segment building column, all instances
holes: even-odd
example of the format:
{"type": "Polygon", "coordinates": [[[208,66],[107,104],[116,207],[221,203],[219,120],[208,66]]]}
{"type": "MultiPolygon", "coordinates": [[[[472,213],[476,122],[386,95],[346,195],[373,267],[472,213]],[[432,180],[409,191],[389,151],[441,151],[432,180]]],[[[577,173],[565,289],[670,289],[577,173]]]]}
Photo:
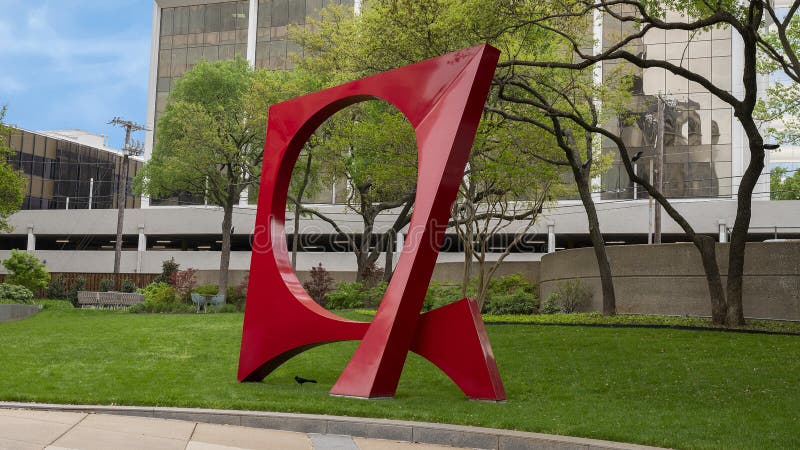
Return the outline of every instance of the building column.
{"type": "Polygon", "coordinates": [[[257,24],[258,14],[258,0],[250,0],[249,3],[248,28],[247,43],[246,57],[251,66],[255,67],[256,61],[257,24]]]}
{"type": "Polygon", "coordinates": [[[719,242],[722,243],[726,243],[727,241],[727,229],[726,222],[723,218],[718,220],[719,242]]]}
{"type": "Polygon", "coordinates": [[[34,252],[36,248],[36,238],[34,232],[34,225],[30,223],[27,227],[27,252],[34,252]]]}
{"type": "Polygon", "coordinates": [[[137,256],[136,273],[141,273],[143,254],[146,250],[146,236],[144,230],[145,226],[142,224],[138,224],[138,237],[137,256]]]}
{"type": "Polygon", "coordinates": [[[548,223],[547,227],[548,233],[548,246],[547,253],[552,253],[556,251],[555,225],[554,223],[548,223]]]}

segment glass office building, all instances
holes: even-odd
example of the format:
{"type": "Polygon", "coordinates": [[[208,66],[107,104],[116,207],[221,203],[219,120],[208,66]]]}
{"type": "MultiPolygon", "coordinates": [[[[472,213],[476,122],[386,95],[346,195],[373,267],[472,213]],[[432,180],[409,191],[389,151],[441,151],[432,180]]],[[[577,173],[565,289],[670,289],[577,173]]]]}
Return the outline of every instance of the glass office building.
{"type": "MultiPolygon", "coordinates": [[[[633,74],[632,97],[629,115],[610,123],[606,126],[622,136],[632,156],[641,151],[643,155],[636,163],[638,174],[653,181],[652,171],[656,170],[658,131],[658,101],[664,101],[664,193],[671,198],[691,198],[730,197],[735,189],[733,134],[734,118],[731,106],[719,100],[698,84],[659,68],[640,69],[626,63],[626,72],[633,74]]],[[[654,59],[661,59],[686,68],[709,79],[717,86],[732,93],[733,87],[732,37],[730,28],[717,28],[691,34],[682,30],[652,30],[628,47],[632,52],[654,59]]],[[[603,141],[603,150],[616,156],[612,168],[602,176],[602,199],[632,199],[634,195],[633,185],[620,161],[616,147],[611,141],[603,141]]],[[[607,14],[602,23],[603,49],[617,42],[618,38],[633,32],[629,23],[622,23],[607,14]]],[[[616,75],[618,66],[612,61],[603,64],[604,79],[616,75]]],[[[669,20],[687,20],[677,14],[671,14],[669,20]]],[[[639,190],[636,197],[643,198],[646,194],[639,190]]]]}
{"type": "MultiPolygon", "coordinates": [[[[27,181],[27,187],[22,209],[26,210],[47,209],[89,209],[101,209],[116,208],[118,187],[124,156],[105,148],[98,148],[48,134],[17,129],[5,142],[14,152],[8,159],[9,163],[24,174],[27,181]]],[[[126,208],[137,208],[141,206],[140,197],[133,195],[130,189],[132,180],[143,163],[139,160],[130,158],[128,162],[128,191],[126,199],[126,208]]]]}
{"type": "Polygon", "coordinates": [[[152,129],[166,106],[168,95],[176,79],[200,60],[213,61],[233,59],[237,56],[248,59],[256,68],[289,69],[292,65],[292,54],[302,54],[302,48],[288,41],[289,25],[305,25],[307,17],[318,18],[321,9],[331,4],[353,5],[353,0],[245,0],[233,1],[195,0],[190,2],[175,0],[156,0],[154,15],[154,35],[155,61],[151,61],[151,70],[156,70],[154,111],[151,124],[148,120],[148,128],[152,129]]]}
{"type": "MultiPolygon", "coordinates": [[[[308,17],[319,18],[320,9],[337,3],[353,8],[354,0],[240,0],[236,1],[204,0],[154,0],[150,85],[148,99],[147,124],[148,131],[145,143],[145,160],[149,158],[156,138],[158,118],[165,110],[170,92],[176,80],[199,61],[231,60],[238,56],[247,59],[254,67],[278,70],[292,69],[293,54],[302,56],[302,49],[288,40],[289,27],[293,25],[304,26],[308,17]]],[[[188,194],[178,194],[171,199],[152,200],[152,205],[202,204],[204,199],[188,194]]],[[[343,188],[337,195],[336,188],[318,195],[326,203],[337,197],[343,196],[343,188]]],[[[145,206],[151,205],[151,200],[145,199],[145,206]]]]}

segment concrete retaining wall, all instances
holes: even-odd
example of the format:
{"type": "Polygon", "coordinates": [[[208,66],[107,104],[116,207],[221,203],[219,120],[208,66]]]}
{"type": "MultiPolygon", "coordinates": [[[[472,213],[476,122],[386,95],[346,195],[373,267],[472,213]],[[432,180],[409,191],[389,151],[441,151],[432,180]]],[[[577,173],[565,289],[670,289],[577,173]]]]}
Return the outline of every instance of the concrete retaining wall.
{"type": "Polygon", "coordinates": [[[24,319],[34,315],[40,310],[40,307],[36,305],[10,304],[0,304],[0,323],[14,321],[24,319]]]}
{"type": "MultiPolygon", "coordinates": [[[[608,248],[617,299],[617,311],[621,313],[641,313],[707,316],[711,314],[708,290],[699,255],[692,243],[677,244],[618,246],[608,248]]],[[[744,312],[746,317],[800,320],[800,242],[779,242],[748,243],[745,264],[744,295],[744,312]]],[[[595,257],[591,247],[557,252],[543,257],[541,262],[540,285],[541,298],[545,298],[562,283],[568,280],[579,280],[593,291],[593,299],[587,310],[600,311],[602,307],[602,291],[595,257]]],[[[717,244],[717,256],[722,276],[727,272],[728,244],[717,244]]],[[[727,277],[723,276],[723,286],[727,277]]]]}

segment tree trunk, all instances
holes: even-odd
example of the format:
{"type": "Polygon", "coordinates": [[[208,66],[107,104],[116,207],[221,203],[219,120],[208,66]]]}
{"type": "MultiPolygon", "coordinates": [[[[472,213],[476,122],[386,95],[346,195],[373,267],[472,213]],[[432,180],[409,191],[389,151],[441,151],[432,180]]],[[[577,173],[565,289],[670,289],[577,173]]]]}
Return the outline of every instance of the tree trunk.
{"type": "Polygon", "coordinates": [[[750,154],[751,159],[739,185],[737,203],[737,213],[731,235],[729,250],[727,288],[727,325],[741,325],[745,323],[742,303],[743,291],[743,275],[746,245],[752,212],[752,195],[760,175],[764,168],[765,152],[763,148],[763,141],[754,124],[744,125],[749,138],[750,154]]]}
{"type": "Polygon", "coordinates": [[[229,274],[228,274],[230,262],[231,240],[232,217],[233,209],[233,203],[227,202],[223,207],[224,215],[222,225],[222,245],[220,258],[219,285],[219,293],[227,296],[227,291],[229,274]]]}
{"type": "Polygon", "coordinates": [[[298,247],[300,246],[299,237],[299,230],[300,226],[299,223],[301,215],[300,212],[301,209],[299,205],[302,201],[304,193],[309,181],[312,162],[312,154],[308,153],[305,167],[304,178],[297,196],[297,204],[294,211],[294,227],[292,241],[292,266],[296,271],[296,262],[298,247]]]}
{"type": "Polygon", "coordinates": [[[727,313],[728,309],[725,300],[725,293],[723,289],[719,268],[716,256],[716,243],[714,239],[708,236],[695,236],[693,242],[700,254],[706,278],[710,296],[712,309],[712,323],[721,325],[727,323],[727,313]]]}
{"type": "MultiPolygon", "coordinates": [[[[294,214],[294,228],[292,238],[292,259],[291,261],[293,269],[297,268],[296,264],[297,254],[298,249],[300,245],[299,234],[299,223],[301,215],[299,207],[295,207],[294,214]]],[[[300,201],[300,199],[297,200],[300,201]]]]}
{"type": "Polygon", "coordinates": [[[750,154],[750,161],[741,179],[737,194],[737,212],[732,231],[729,247],[729,261],[727,285],[727,325],[741,325],[745,323],[742,304],[743,288],[743,276],[746,244],[752,213],[752,197],[754,189],[764,168],[765,153],[763,138],[759,129],[753,118],[753,111],[757,101],[758,88],[757,75],[757,26],[760,21],[763,5],[754,10],[758,19],[742,33],[744,45],[744,70],[742,76],[744,91],[744,98],[741,104],[734,110],[734,114],[743,127],[748,139],[750,154]]]}
{"type": "Polygon", "coordinates": [[[603,316],[611,316],[616,314],[616,300],[610,263],[602,234],[600,230],[599,222],[595,206],[587,177],[582,172],[582,168],[571,164],[578,187],[580,197],[585,209],[589,225],[589,231],[590,237],[598,265],[602,288],[603,298],[603,316]]]}
{"type": "Polygon", "coordinates": [[[387,233],[384,241],[385,249],[384,280],[386,283],[390,282],[393,274],[393,267],[394,263],[393,258],[393,253],[395,242],[396,232],[391,228],[387,233]]]}

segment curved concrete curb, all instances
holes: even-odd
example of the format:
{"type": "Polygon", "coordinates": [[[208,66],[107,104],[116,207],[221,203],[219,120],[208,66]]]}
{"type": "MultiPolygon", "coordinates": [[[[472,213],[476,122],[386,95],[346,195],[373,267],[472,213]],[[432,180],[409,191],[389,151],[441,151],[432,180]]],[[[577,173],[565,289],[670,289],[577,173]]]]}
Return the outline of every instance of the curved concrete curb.
{"type": "Polygon", "coordinates": [[[348,435],[358,437],[486,449],[510,450],[545,449],[581,449],[588,450],[611,449],[652,449],[657,448],[608,441],[477,427],[406,421],[338,416],[230,410],[154,407],[70,405],[8,402],[0,402],[0,408],[92,413],[147,417],[198,422],[321,434],[348,435]]]}

